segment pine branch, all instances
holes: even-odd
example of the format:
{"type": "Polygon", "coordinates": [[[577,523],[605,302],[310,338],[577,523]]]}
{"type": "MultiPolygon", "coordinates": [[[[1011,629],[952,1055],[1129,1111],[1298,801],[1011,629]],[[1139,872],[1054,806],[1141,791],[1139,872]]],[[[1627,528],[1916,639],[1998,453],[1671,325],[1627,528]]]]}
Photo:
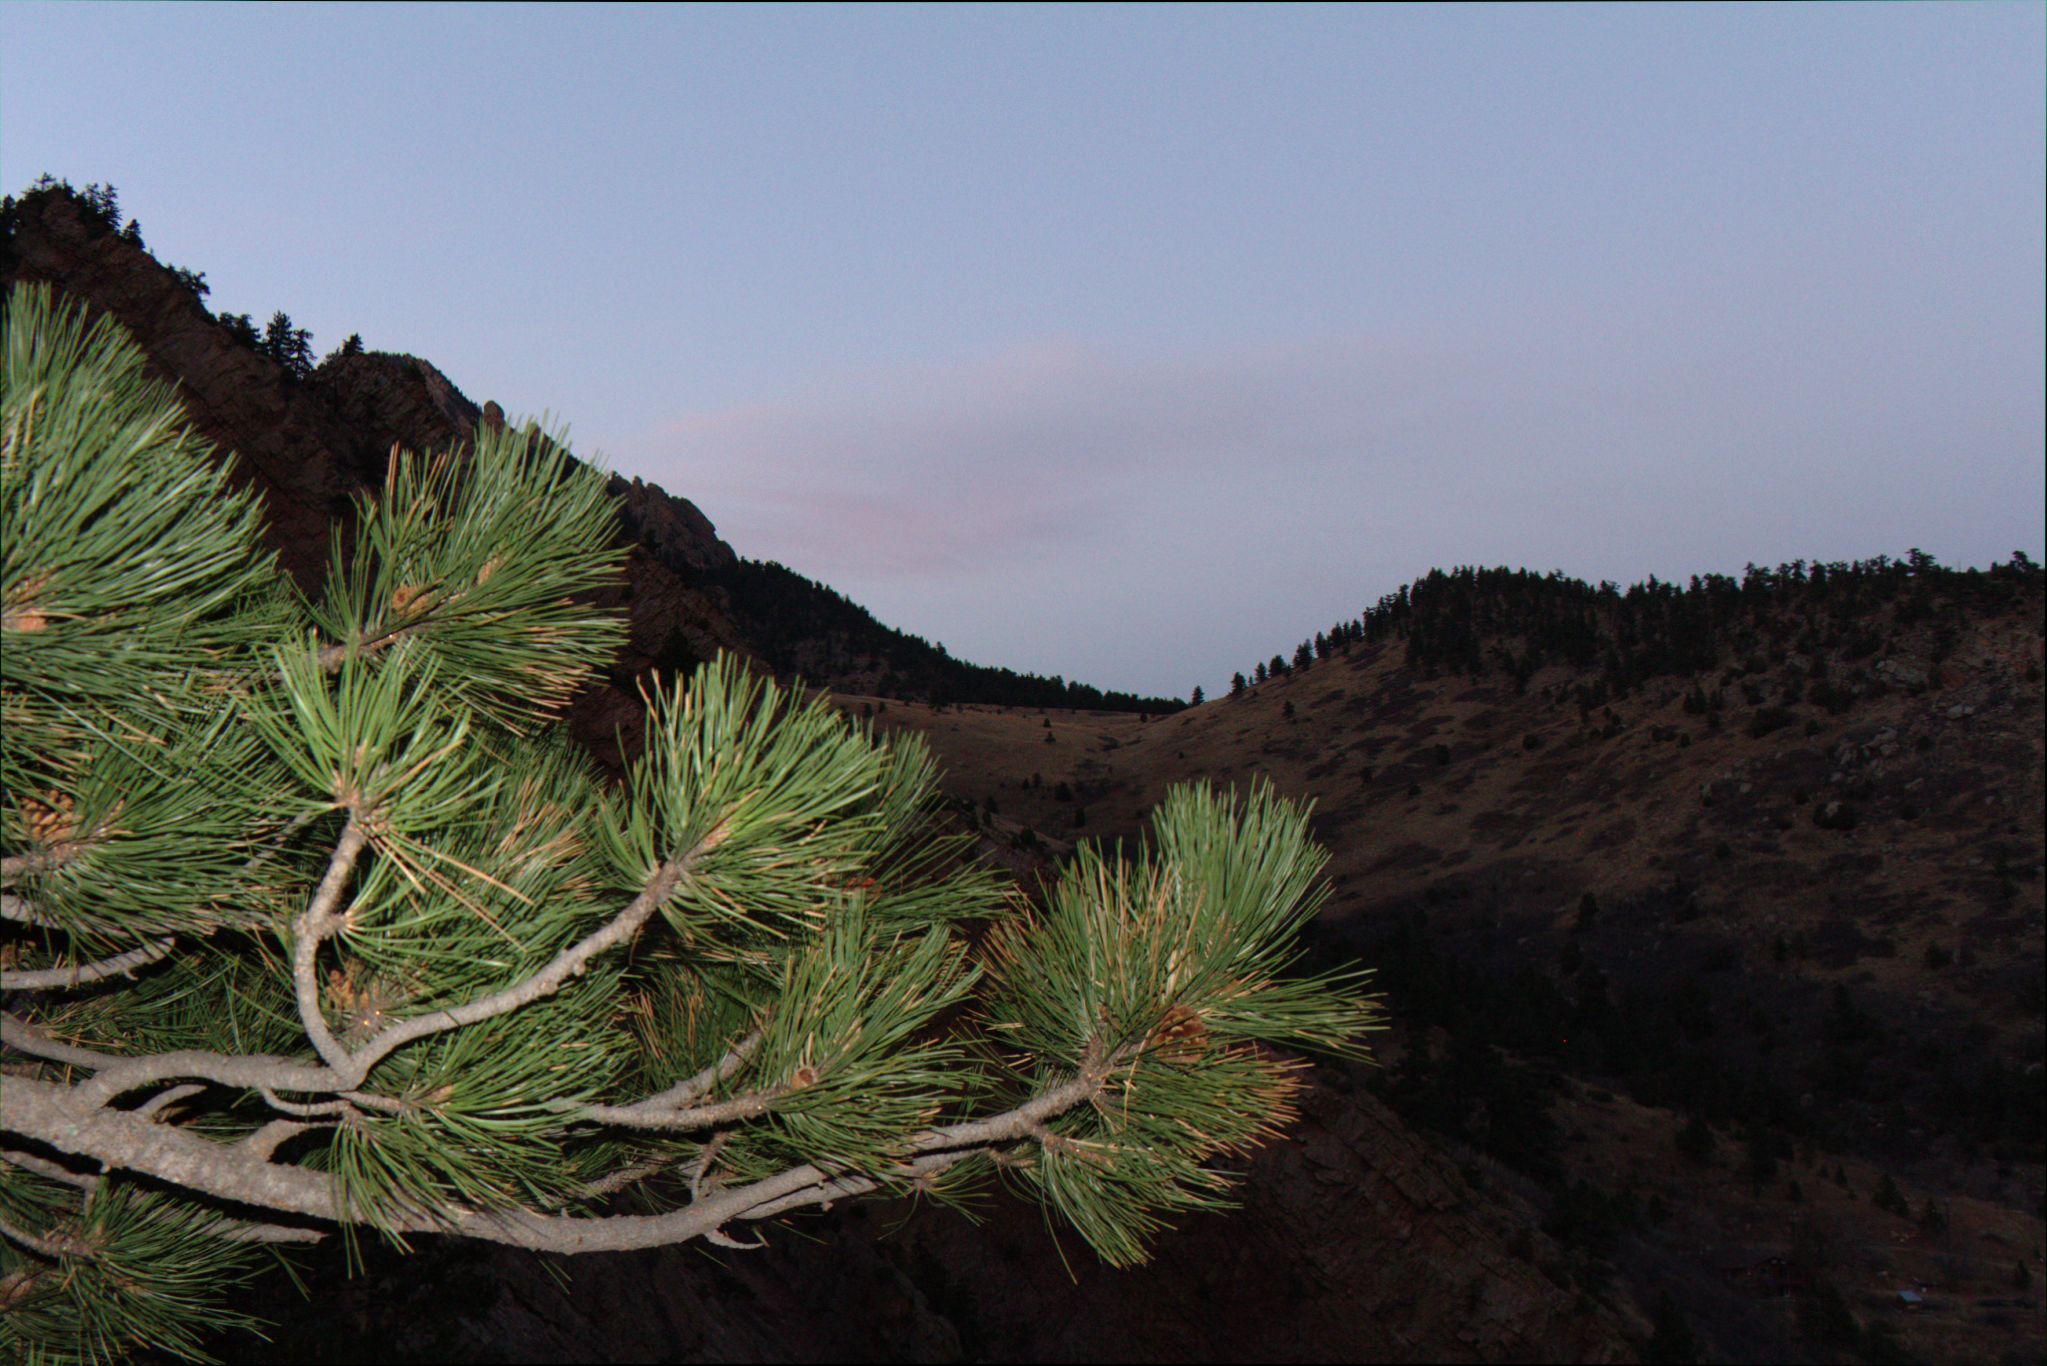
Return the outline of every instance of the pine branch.
{"type": "Polygon", "coordinates": [[[175,948],[175,937],[167,936],[129,951],[90,963],[38,970],[0,970],[0,990],[45,990],[53,988],[72,988],[115,976],[131,976],[138,969],[161,960],[175,948]]]}
{"type": "Polygon", "coordinates": [[[45,1234],[37,1234],[18,1227],[0,1217],[0,1237],[48,1260],[54,1261],[65,1258],[92,1256],[95,1250],[91,1244],[73,1232],[55,1231],[45,1234]]]}
{"type": "Polygon", "coordinates": [[[348,1051],[328,1026],[319,998],[317,959],[320,944],[339,929],[343,919],[335,912],[359,856],[369,842],[367,833],[351,813],[315,895],[293,926],[293,976],[299,1015],[307,1035],[322,1059],[337,1072],[346,1071],[350,1061],[348,1051]]]}
{"type": "Polygon", "coordinates": [[[677,887],[684,882],[696,862],[715,841],[709,835],[683,856],[662,865],[637,897],[604,926],[558,954],[548,964],[519,983],[463,1005],[408,1019],[377,1034],[346,1058],[337,1070],[350,1078],[346,1089],[358,1086],[371,1068],[396,1049],[422,1038],[503,1015],[554,994],[575,977],[581,975],[598,955],[629,942],[677,887]]]}
{"type": "MultiPolygon", "coordinates": [[[[85,1089],[25,1078],[0,1091],[0,1128],[75,1156],[148,1176],[235,1204],[337,1224],[355,1222],[354,1212],[338,1200],[329,1174],[269,1160],[288,1133],[268,1144],[220,1144],[192,1132],[98,1104],[83,1095],[85,1089]]],[[[876,1182],[862,1190],[879,1189],[892,1175],[836,1172],[805,1163],[743,1186],[726,1188],[667,1214],[630,1216],[543,1215],[526,1210],[485,1211],[458,1207],[395,1210],[379,1225],[392,1233],[447,1233],[553,1252],[623,1251],[686,1242],[721,1229],[729,1223],[831,1202],[852,1191],[848,1178],[876,1182]]],[[[1099,1095],[1109,1072],[1101,1068],[1072,1079],[999,1116],[927,1132],[907,1144],[918,1156],[898,1166],[897,1180],[935,1173],[976,1153],[1043,1133],[1045,1121],[1099,1095]]]]}
{"type": "Polygon", "coordinates": [[[765,1027],[757,1028],[733,1045],[720,1059],[689,1078],[662,1092],[638,1102],[627,1108],[653,1110],[675,1110],[690,1106],[735,1074],[749,1061],[765,1039],[765,1027]]]}
{"type": "Polygon", "coordinates": [[[717,1127],[760,1116],[768,1112],[775,1102],[795,1090],[792,1086],[781,1085],[721,1102],[684,1108],[647,1108],[646,1102],[625,1106],[591,1105],[576,1110],[576,1117],[598,1123],[639,1130],[655,1130],[678,1133],[717,1127]]]}
{"type": "Polygon", "coordinates": [[[170,1107],[181,1101],[204,1092],[207,1087],[194,1083],[187,1083],[169,1087],[135,1108],[134,1113],[149,1117],[155,1117],[162,1114],[170,1107]]]}
{"type": "MultiPolygon", "coordinates": [[[[35,908],[26,898],[0,892],[0,919],[43,928],[61,928],[57,922],[35,908]]],[[[24,862],[24,860],[6,860],[10,863],[24,862]]]]}
{"type": "Polygon", "coordinates": [[[30,1056],[94,1071],[97,1075],[77,1088],[80,1099],[96,1106],[107,1104],[130,1091],[185,1078],[198,1078],[249,1090],[266,1086],[282,1091],[330,1093],[347,1089],[340,1079],[327,1068],[308,1067],[294,1060],[267,1055],[227,1055],[194,1049],[125,1058],[53,1040],[12,1014],[0,1013],[0,1043],[30,1056]]]}

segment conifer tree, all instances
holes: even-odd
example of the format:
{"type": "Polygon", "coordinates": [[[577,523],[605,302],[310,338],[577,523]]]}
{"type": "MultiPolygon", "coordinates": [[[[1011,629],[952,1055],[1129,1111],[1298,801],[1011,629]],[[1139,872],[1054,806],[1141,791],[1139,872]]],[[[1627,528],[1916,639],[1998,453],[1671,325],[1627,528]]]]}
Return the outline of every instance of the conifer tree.
{"type": "Polygon", "coordinates": [[[286,312],[278,309],[265,327],[262,337],[261,348],[266,356],[282,365],[288,365],[293,349],[295,330],[292,320],[286,312]]]}
{"type": "Polygon", "coordinates": [[[1174,1213],[1226,1204],[1226,1157],[1281,1131],[1301,1077],[1280,1047],[1357,1051],[1375,1016],[1358,974],[1294,976],[1295,935],[1322,895],[1305,815],[1269,792],[1173,791],[1136,852],[1082,847],[1034,910],[935,828],[930,755],[718,659],[648,690],[644,752],[618,785],[603,782],[554,722],[622,641],[618,617],[587,602],[620,567],[605,479],[529,426],[478,430],[473,448],[423,458],[401,450],[334,549],[322,591],[301,597],[259,547],[260,507],[233,485],[119,329],[27,287],[8,297],[0,458],[0,1059],[0,1349],[31,1360],[110,1360],[140,1348],[191,1357],[269,1250],[329,1237],[454,1235],[555,1252],[622,1250],[701,1239],[730,1245],[797,1212],[864,1194],[950,1196],[997,1175],[1046,1204],[1114,1264],[1137,1262],[1174,1213]]]}

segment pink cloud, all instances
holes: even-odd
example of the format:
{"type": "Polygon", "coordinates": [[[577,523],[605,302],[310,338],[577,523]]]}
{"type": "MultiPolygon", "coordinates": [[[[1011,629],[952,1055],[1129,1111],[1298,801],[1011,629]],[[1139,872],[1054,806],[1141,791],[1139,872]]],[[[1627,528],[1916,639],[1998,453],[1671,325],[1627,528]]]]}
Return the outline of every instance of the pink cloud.
{"type": "Polygon", "coordinates": [[[843,377],[810,393],[683,416],[655,433],[653,464],[678,470],[676,485],[704,504],[727,536],[750,555],[798,558],[817,573],[924,574],[986,568],[1114,534],[1146,483],[1200,483],[1252,460],[1296,467],[1369,446],[1390,393],[1415,394],[1413,362],[1348,341],[1226,356],[1136,363],[1071,341],[1052,340],[966,364],[872,371],[843,377]]]}

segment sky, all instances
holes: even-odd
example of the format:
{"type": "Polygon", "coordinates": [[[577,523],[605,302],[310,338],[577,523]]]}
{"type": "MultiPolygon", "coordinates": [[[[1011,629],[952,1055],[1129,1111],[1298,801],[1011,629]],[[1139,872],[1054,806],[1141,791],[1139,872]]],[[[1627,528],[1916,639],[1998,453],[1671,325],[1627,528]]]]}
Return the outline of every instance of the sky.
{"type": "Polygon", "coordinates": [[[1447,7],[652,7],[0,3],[0,183],[17,194],[39,173],[114,184],[160,260],[206,272],[216,311],[290,314],[324,352],[347,335],[431,360],[474,400],[567,422],[577,453],[695,501],[740,555],[780,561],[963,658],[1153,695],[1208,691],[1435,567],[1505,565],[1623,582],[1923,549],[1957,566],[2042,554],[2047,354],[2047,5],[1447,7]]]}

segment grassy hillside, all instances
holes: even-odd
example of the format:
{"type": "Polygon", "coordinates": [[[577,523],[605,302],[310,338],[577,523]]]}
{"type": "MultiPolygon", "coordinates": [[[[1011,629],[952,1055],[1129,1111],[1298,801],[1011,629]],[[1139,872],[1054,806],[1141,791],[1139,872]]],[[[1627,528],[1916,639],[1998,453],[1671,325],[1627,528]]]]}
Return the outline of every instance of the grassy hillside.
{"type": "Polygon", "coordinates": [[[1754,1357],[1779,1332],[1822,1354],[1850,1342],[1833,1297],[1860,1323],[1854,1346],[1952,1361],[2041,1347],[2043,943],[2042,576],[2025,561],[1965,574],[1910,559],[1622,593],[1518,574],[1433,576],[1364,620],[1361,640],[1235,696],[1154,721],[1097,712],[918,706],[844,697],[883,727],[925,733],[948,765],[950,792],[999,846],[1058,854],[1078,840],[1130,837],[1173,781],[1268,782],[1315,803],[1315,825],[1333,853],[1321,951],[1377,965],[1400,1024],[1369,1087],[1505,1182],[1534,1182],[1572,1258],[1557,1271],[1590,1287],[1620,1277],[1646,1307],[1675,1285],[1694,1320],[1725,1324],[1727,1354],[1754,1357]],[[1770,1256],[1788,1257],[1815,1288],[1778,1304],[1729,1276],[1770,1256]],[[1896,1287],[1928,1284],[1928,1310],[1894,1313],[1896,1287]]]}

